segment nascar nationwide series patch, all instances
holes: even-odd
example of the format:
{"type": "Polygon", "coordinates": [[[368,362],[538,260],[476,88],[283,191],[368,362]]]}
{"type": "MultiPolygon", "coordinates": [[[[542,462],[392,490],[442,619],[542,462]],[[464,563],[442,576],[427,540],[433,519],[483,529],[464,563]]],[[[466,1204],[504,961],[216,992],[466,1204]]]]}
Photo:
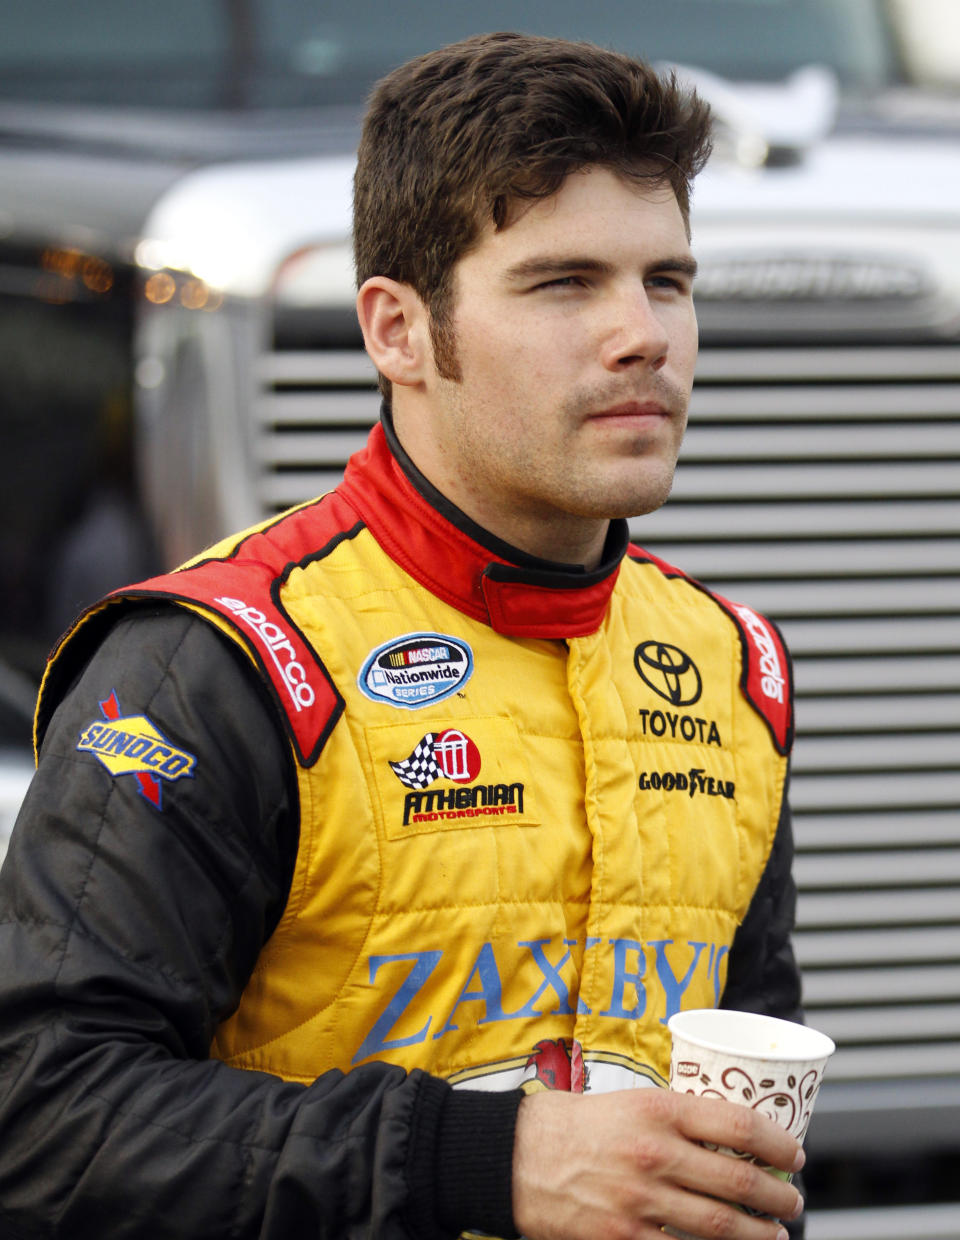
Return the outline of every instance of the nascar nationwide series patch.
{"type": "Polygon", "coordinates": [[[365,661],[358,678],[358,687],[370,699],[413,710],[439,702],[455,693],[471,676],[473,669],[473,653],[467,644],[448,635],[421,632],[404,635],[376,648],[365,661]]]}
{"type": "Polygon", "coordinates": [[[196,766],[196,756],[174,745],[145,715],[123,716],[115,691],[100,703],[102,718],[89,723],[81,733],[76,746],[77,751],[92,753],[113,777],[132,776],[137,783],[140,793],[158,809],[162,808],[161,781],[172,781],[184,777],[192,777],[196,766]]]}

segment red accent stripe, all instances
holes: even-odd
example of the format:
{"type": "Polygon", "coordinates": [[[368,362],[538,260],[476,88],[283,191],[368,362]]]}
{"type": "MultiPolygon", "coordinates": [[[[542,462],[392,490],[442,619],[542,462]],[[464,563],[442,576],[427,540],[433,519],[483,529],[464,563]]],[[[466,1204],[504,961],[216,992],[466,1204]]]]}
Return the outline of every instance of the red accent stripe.
{"type": "Polygon", "coordinates": [[[141,794],[157,808],[159,809],[161,805],[161,789],[159,781],[155,777],[143,772],[137,772],[136,777],[141,794]]]}
{"type": "Polygon", "coordinates": [[[711,591],[711,595],[729,615],[739,630],[743,654],[742,691],[766,722],[778,751],[785,755],[791,750],[793,739],[793,693],[791,661],[785,644],[776,626],[753,609],[729,600],[711,591]]]}
{"type": "Polygon", "coordinates": [[[319,549],[345,528],[330,516],[348,517],[355,523],[355,515],[340,504],[303,508],[243,540],[228,559],[203,561],[182,570],[146,580],[134,588],[119,590],[113,597],[166,596],[203,605],[227,620],[253,655],[269,680],[301,762],[307,766],[316,761],[330,729],[343,710],[343,702],[321,661],[279,602],[279,588],[291,569],[303,558],[305,549],[319,549]]]}
{"type": "Polygon", "coordinates": [[[114,691],[110,694],[108,698],[100,702],[100,706],[103,716],[110,721],[116,721],[120,716],[120,708],[114,691]]]}

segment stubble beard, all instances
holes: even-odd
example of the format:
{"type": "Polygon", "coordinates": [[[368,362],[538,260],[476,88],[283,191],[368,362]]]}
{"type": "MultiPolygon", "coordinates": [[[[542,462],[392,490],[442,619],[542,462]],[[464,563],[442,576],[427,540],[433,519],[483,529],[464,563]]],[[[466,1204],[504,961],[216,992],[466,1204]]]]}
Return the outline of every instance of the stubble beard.
{"type": "MultiPolygon", "coordinates": [[[[668,410],[672,424],[681,423],[681,432],[669,463],[658,454],[660,467],[655,476],[624,487],[631,493],[615,503],[610,495],[609,481],[599,478],[571,495],[569,512],[572,518],[609,519],[641,517],[657,510],[666,502],[672,489],[680,446],[685,428],[690,391],[669,381],[658,371],[644,371],[642,384],[634,377],[625,382],[599,384],[576,392],[563,403],[558,416],[560,426],[583,426],[591,413],[629,401],[655,401],[668,410]]],[[[462,382],[463,376],[454,317],[446,300],[442,298],[437,311],[429,316],[429,329],[437,375],[456,389],[462,382]]],[[[635,457],[639,469],[646,460],[649,474],[654,472],[648,438],[637,442],[635,457]]]]}
{"type": "Polygon", "coordinates": [[[615,385],[606,384],[578,392],[564,403],[560,416],[563,425],[583,427],[596,411],[634,400],[640,402],[655,401],[668,411],[669,425],[662,429],[671,433],[679,427],[679,433],[668,449],[661,434],[639,435],[615,462],[599,458],[595,475],[592,479],[588,476],[581,491],[578,509],[581,516],[606,519],[639,517],[653,512],[665,503],[672,489],[680,446],[685,428],[689,393],[657,374],[647,373],[642,384],[615,385]]]}

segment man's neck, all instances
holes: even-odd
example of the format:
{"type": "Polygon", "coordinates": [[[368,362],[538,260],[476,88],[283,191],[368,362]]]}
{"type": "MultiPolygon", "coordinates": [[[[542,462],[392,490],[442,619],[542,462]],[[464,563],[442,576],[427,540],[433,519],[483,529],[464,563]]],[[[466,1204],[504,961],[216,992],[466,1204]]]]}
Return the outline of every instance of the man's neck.
{"type": "Polygon", "coordinates": [[[435,476],[417,448],[417,436],[407,428],[399,432],[390,410],[383,408],[382,417],[388,432],[416,472],[452,506],[496,539],[527,555],[553,563],[591,571],[601,565],[611,524],[609,519],[585,517],[554,511],[549,512],[507,513],[497,505],[495,497],[445,484],[445,478],[435,476]]]}

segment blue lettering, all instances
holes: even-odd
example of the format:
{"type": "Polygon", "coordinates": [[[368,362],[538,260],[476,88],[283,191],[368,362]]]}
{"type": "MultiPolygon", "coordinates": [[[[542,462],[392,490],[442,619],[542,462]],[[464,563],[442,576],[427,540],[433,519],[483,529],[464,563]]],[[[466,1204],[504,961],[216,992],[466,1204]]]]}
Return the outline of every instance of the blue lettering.
{"type": "Polygon", "coordinates": [[[655,960],[657,974],[663,986],[666,1002],[665,1015],[659,1019],[661,1024],[666,1024],[670,1017],[681,1008],[682,997],[690,982],[706,943],[688,941],[688,945],[694,949],[694,957],[683,979],[679,982],[673,971],[666,953],[666,947],[673,944],[673,940],[650,941],[649,945],[655,949],[656,955],[655,960]]]}
{"type": "Polygon", "coordinates": [[[105,743],[103,746],[106,751],[110,753],[123,754],[130,748],[135,738],[132,734],[127,733],[120,731],[115,731],[111,734],[108,734],[104,739],[105,743]]]}
{"type": "Polygon", "coordinates": [[[515,1019],[519,1012],[505,1013],[502,1006],[502,985],[492,945],[487,942],[482,945],[475,963],[459,996],[450,1012],[446,1024],[434,1037],[438,1038],[448,1031],[458,1030],[458,1026],[452,1023],[455,1012],[462,1003],[480,1001],[485,1004],[485,1015],[478,1020],[478,1024],[515,1019]],[[469,990],[474,977],[478,978],[480,985],[478,990],[469,990]]]}
{"type": "Polygon", "coordinates": [[[131,743],[122,750],[126,757],[132,759],[139,758],[151,748],[154,742],[150,738],[144,737],[134,737],[131,743]]]}
{"type": "Polygon", "coordinates": [[[422,988],[441,958],[443,951],[433,951],[371,956],[369,960],[369,980],[372,986],[381,967],[392,962],[413,961],[413,965],[406,977],[370,1030],[351,1062],[356,1062],[387,1050],[416,1044],[425,1040],[432,1018],[428,1017],[427,1022],[417,1033],[404,1037],[388,1040],[388,1036],[413,999],[422,988]]]}
{"type": "Polygon", "coordinates": [[[714,998],[715,1006],[719,1006],[721,997],[722,986],[721,977],[721,966],[724,959],[729,952],[730,948],[726,944],[718,947],[712,971],[714,990],[714,998]]]}
{"type": "Polygon", "coordinates": [[[175,778],[191,765],[192,757],[184,753],[173,753],[160,765],[160,770],[163,775],[171,779],[175,778]]]}
{"type": "Polygon", "coordinates": [[[550,942],[550,938],[532,941],[520,941],[517,946],[529,949],[545,980],[537,991],[520,1010],[513,1014],[516,1018],[543,1015],[533,1007],[544,993],[548,986],[552,987],[560,1001],[560,1006],[554,1009],[551,1015],[573,1014],[574,1010],[570,1003],[569,989],[558,972],[570,959],[569,947],[556,966],[551,964],[544,950],[544,945],[550,942]]]}
{"type": "Polygon", "coordinates": [[[645,960],[642,943],[631,939],[612,939],[608,941],[614,946],[614,978],[610,1006],[599,1014],[603,1016],[610,1016],[631,1019],[638,1019],[642,1016],[646,1006],[646,992],[642,980],[645,969],[645,960]],[[627,983],[633,983],[637,1001],[633,1009],[627,1010],[624,1002],[627,983]],[[632,973],[627,971],[627,954],[630,950],[637,953],[638,970],[632,973]]]}

